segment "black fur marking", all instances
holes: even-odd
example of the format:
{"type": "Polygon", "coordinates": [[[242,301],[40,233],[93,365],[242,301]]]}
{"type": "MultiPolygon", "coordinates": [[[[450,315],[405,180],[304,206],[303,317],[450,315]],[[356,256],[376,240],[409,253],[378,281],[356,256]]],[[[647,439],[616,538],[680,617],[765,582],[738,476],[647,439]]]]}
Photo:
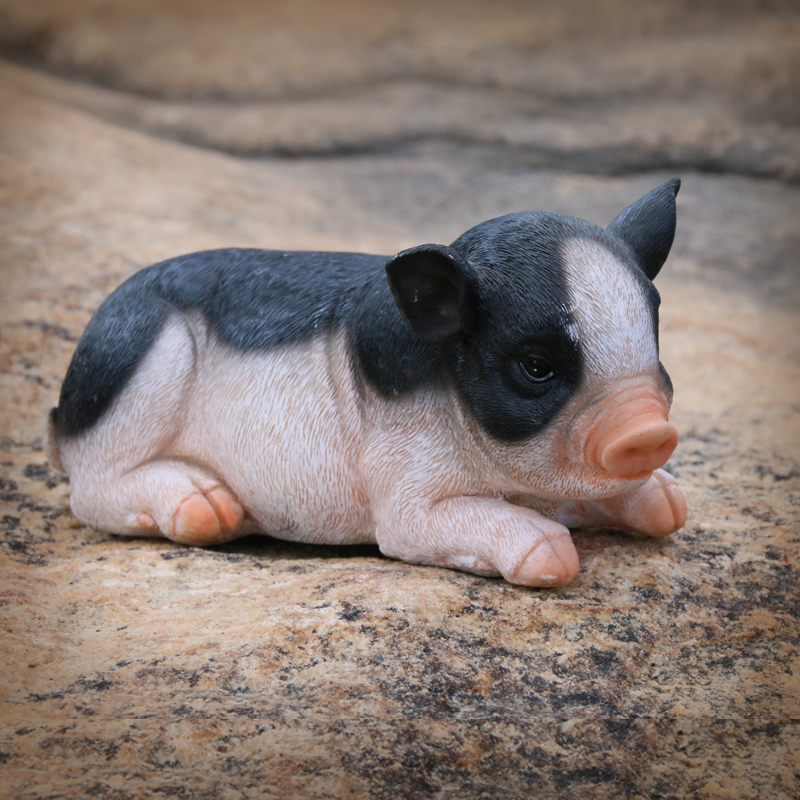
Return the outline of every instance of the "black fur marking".
{"type": "Polygon", "coordinates": [[[382,259],[380,280],[371,286],[358,297],[359,309],[348,309],[351,322],[350,339],[356,362],[367,381],[384,397],[396,398],[425,384],[430,385],[442,382],[442,352],[440,347],[419,337],[402,316],[393,298],[386,278],[382,259]]]}
{"type": "Polygon", "coordinates": [[[566,273],[561,258],[562,244],[569,238],[593,239],[607,249],[642,287],[652,315],[654,336],[657,342],[659,294],[634,257],[629,245],[590,222],[566,216],[525,211],[485,222],[468,231],[451,245],[469,261],[479,277],[478,329],[474,335],[454,346],[451,368],[460,397],[490,435],[508,442],[524,441],[545,428],[576,392],[581,382],[583,363],[582,347],[568,335],[572,324],[566,273]],[[538,385],[526,380],[517,359],[525,355],[542,358],[555,368],[555,378],[538,385]]]}
{"type": "Polygon", "coordinates": [[[462,400],[489,434],[507,442],[524,441],[543,429],[572,397],[580,383],[583,359],[578,344],[571,339],[568,332],[573,321],[568,311],[569,297],[565,272],[560,256],[560,244],[573,235],[597,239],[602,230],[580,220],[559,215],[523,212],[482,223],[461,236],[452,246],[472,264],[479,276],[480,304],[477,333],[453,347],[452,367],[456,388],[462,400]],[[543,384],[533,383],[526,379],[518,360],[526,356],[543,358],[555,368],[555,378],[543,384]]]}
{"type": "Polygon", "coordinates": [[[309,339],[343,323],[354,330],[354,346],[366,378],[389,397],[412,389],[435,373],[439,356],[435,348],[419,339],[405,323],[393,299],[385,275],[386,256],[342,253],[288,252],[249,249],[226,249],[186,255],[148,267],[128,279],[101,305],[84,332],[63,383],[57,417],[60,435],[75,436],[95,425],[133,375],[140,362],[155,341],[170,313],[200,309],[224,344],[241,351],[261,350],[309,339]]]}
{"type": "Polygon", "coordinates": [[[170,305],[157,297],[141,296],[129,282],[120,287],[101,306],[89,323],[79,343],[62,385],[56,420],[59,434],[72,437],[89,428],[98,421],[134,373],[139,363],[155,341],[169,313],[170,305]]]}

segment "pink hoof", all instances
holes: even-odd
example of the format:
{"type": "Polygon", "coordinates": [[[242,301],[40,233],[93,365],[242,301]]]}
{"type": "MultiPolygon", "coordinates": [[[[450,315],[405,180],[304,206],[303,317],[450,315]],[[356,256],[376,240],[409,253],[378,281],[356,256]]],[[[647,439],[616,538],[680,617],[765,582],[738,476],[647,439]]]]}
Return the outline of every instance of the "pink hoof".
{"type": "Polygon", "coordinates": [[[663,536],[668,535],[682,528],[687,519],[687,505],[684,495],[675,480],[667,474],[656,472],[648,483],[636,494],[627,510],[627,517],[630,525],[637,531],[654,536],[663,536]]]}
{"type": "Polygon", "coordinates": [[[217,486],[206,495],[200,494],[193,494],[184,499],[174,515],[173,533],[169,538],[177,542],[198,546],[205,546],[227,542],[235,537],[243,519],[243,509],[230,492],[222,486],[217,486]]]}
{"type": "Polygon", "coordinates": [[[576,576],[579,570],[579,561],[577,552],[569,536],[565,535],[550,539],[544,539],[528,554],[509,581],[521,585],[539,587],[549,587],[567,584],[576,576]]]}
{"type": "Polygon", "coordinates": [[[221,529],[220,522],[211,504],[203,495],[198,493],[188,496],[179,506],[174,516],[173,535],[169,538],[181,543],[201,546],[215,543],[220,540],[221,529]]]}
{"type": "Polygon", "coordinates": [[[242,506],[226,488],[219,486],[206,494],[206,497],[211,504],[218,517],[222,534],[228,535],[236,532],[242,524],[244,513],[242,506]]]}

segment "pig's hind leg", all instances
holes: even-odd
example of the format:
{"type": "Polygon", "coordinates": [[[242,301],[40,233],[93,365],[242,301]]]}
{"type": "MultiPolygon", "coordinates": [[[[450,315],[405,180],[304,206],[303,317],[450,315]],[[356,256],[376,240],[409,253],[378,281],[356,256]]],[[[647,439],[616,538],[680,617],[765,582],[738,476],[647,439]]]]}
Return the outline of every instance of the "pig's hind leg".
{"type": "Polygon", "coordinates": [[[159,459],[135,469],[126,475],[109,476],[102,494],[92,483],[78,482],[71,497],[71,507],[78,518],[95,528],[125,535],[163,536],[181,543],[201,546],[226,542],[239,535],[244,515],[242,507],[232,493],[211,474],[194,465],[179,461],[159,459]]]}
{"type": "Polygon", "coordinates": [[[620,527],[653,536],[666,536],[680,529],[686,522],[687,508],[684,496],[674,477],[662,469],[655,471],[649,480],[634,492],[600,501],[573,501],[561,507],[554,518],[569,528],[602,526],[607,527],[620,527]]]}
{"type": "Polygon", "coordinates": [[[205,545],[227,541],[239,535],[244,515],[242,507],[234,495],[210,469],[174,454],[171,450],[183,424],[197,369],[198,344],[191,328],[181,314],[169,319],[127,386],[101,420],[85,433],[60,441],[61,456],[72,483],[71,508],[79,519],[95,528],[125,535],[163,536],[186,544],[205,545]]]}

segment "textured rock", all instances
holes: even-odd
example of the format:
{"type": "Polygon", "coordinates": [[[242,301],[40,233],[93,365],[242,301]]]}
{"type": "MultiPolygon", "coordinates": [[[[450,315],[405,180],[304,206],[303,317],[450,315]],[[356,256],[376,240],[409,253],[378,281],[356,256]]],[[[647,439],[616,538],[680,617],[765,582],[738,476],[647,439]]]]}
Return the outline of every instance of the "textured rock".
{"type": "MultiPolygon", "coordinates": [[[[228,245],[392,252],[425,241],[447,242],[481,219],[525,207],[562,211],[606,223],[625,205],[673,173],[612,177],[526,167],[514,148],[467,146],[442,138],[394,151],[315,159],[243,159],[162,139],[120,110],[145,101],[126,92],[169,78],[169,97],[213,95],[212,76],[236,98],[277,98],[280,93],[231,70],[236,48],[224,43],[219,69],[166,69],[144,46],[155,29],[141,16],[139,26],[95,49],[116,64],[104,90],[12,65],[0,68],[0,407],[0,669],[0,763],[13,797],[406,797],[609,797],[790,798],[796,796],[800,667],[800,353],[798,235],[800,189],[789,182],[684,172],[675,252],[661,277],[663,359],[676,384],[674,419],[683,437],[670,466],[686,490],[691,513],[686,529],[661,542],[609,530],[576,532],[582,573],[562,591],[529,590],[465,574],[389,561],[374,548],[314,548],[256,536],[204,551],[162,541],[119,538],[83,528],[69,513],[67,479],[47,465],[41,446],[42,425],[83,327],[106,294],[137,268],[177,253],[228,245]],[[203,92],[186,86],[194,74],[203,92]]],[[[60,41],[88,41],[121,13],[116,5],[94,18],[79,3],[16,6],[16,30],[48,30],[42,49],[51,68],[91,68],[60,41]]],[[[686,21],[659,4],[606,35],[673,36],[681,42],[686,21]]],[[[342,77],[327,67],[292,78],[322,95],[342,77]]],[[[416,37],[446,36],[442,23],[409,36],[408,60],[427,52],[416,37]]],[[[558,60],[566,35],[553,11],[548,57],[558,60]]],[[[381,13],[353,5],[367,16],[363,41],[379,41],[381,13]]],[[[713,8],[703,4],[691,23],[716,37],[713,8]]],[[[734,40],[748,19],[744,4],[722,27],[734,40]]],[[[182,63],[201,39],[177,5],[174,18],[189,26],[182,63]]],[[[487,47],[511,40],[503,20],[485,32],[487,47]]],[[[726,75],[718,75],[709,91],[722,98],[726,75]]],[[[762,76],[765,97],[781,80],[762,76]]],[[[259,76],[282,75],[277,60],[259,76]]],[[[477,5],[466,18],[486,23],[477,5]]]]}
{"type": "Polygon", "coordinates": [[[165,795],[213,800],[220,797],[263,798],[444,798],[548,797],[611,800],[622,797],[645,798],[792,797],[796,784],[796,751],[800,742],[797,722],[740,724],[731,721],[611,720],[602,722],[506,721],[440,722],[342,720],[334,723],[280,720],[229,722],[218,720],[128,720],[111,722],[100,720],[18,727],[1,740],[19,798],[80,796],[122,799],[165,795]],[[56,781],[35,768],[30,752],[59,771],[56,781]],[[103,771],[87,771],[87,765],[103,763],[103,771]]]}
{"type": "Polygon", "coordinates": [[[162,2],[123,3],[100,8],[91,2],[24,4],[3,0],[6,50],[21,61],[78,76],[122,92],[80,86],[48,90],[113,120],[184,141],[243,155],[332,153],[393,148],[418,140],[444,138],[512,151],[526,164],[604,173],[691,166],[703,170],[800,179],[800,137],[796,99],[800,90],[800,15],[792,2],[725,4],[724,19],[713,3],[692,3],[572,0],[562,3],[349,2],[345,7],[315,0],[299,3],[171,3],[166,14],[162,2]]]}

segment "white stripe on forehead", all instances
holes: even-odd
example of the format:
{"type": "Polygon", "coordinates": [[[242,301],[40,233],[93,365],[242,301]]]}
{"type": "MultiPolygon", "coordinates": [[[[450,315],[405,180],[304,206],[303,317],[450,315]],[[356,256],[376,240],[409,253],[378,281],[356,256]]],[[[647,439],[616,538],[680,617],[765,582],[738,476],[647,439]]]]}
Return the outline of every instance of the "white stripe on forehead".
{"type": "Polygon", "coordinates": [[[658,357],[653,327],[651,307],[642,288],[630,272],[611,252],[598,242],[583,238],[571,238],[564,242],[561,252],[566,273],[570,303],[569,311],[577,324],[577,331],[583,355],[586,380],[619,378],[651,372],[657,369],[658,357]]]}

